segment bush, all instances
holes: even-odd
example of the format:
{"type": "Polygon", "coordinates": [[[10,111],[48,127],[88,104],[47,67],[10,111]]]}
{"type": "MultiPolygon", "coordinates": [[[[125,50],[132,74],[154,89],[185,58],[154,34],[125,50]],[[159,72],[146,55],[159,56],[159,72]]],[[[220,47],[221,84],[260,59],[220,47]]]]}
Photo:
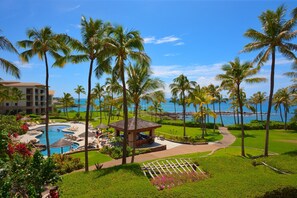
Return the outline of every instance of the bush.
{"type": "Polygon", "coordinates": [[[270,198],[274,197],[281,198],[293,198],[297,196],[297,188],[291,187],[286,187],[282,188],[279,188],[275,190],[267,192],[262,196],[260,197],[265,198],[270,198]]]}
{"type": "MultiPolygon", "coordinates": [[[[115,137],[111,143],[112,145],[111,147],[107,146],[102,146],[104,147],[100,149],[100,152],[104,154],[108,154],[111,157],[115,159],[117,159],[121,158],[123,153],[122,141],[123,140],[119,137],[116,138],[115,137]]],[[[128,146],[127,149],[127,156],[131,156],[132,154],[132,148],[128,146]]]]}
{"type": "Polygon", "coordinates": [[[54,163],[55,161],[56,167],[55,171],[59,173],[59,174],[63,174],[72,172],[72,171],[80,169],[84,167],[84,165],[80,160],[79,158],[75,158],[69,155],[54,154],[52,156],[54,163]]]}

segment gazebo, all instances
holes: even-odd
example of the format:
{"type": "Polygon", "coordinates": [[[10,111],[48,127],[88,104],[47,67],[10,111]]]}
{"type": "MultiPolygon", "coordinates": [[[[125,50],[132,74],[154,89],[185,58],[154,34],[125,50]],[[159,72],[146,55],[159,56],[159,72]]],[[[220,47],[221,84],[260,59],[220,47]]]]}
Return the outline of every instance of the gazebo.
{"type": "MultiPolygon", "coordinates": [[[[137,127],[135,130],[135,125],[136,125],[134,116],[133,118],[128,119],[128,142],[129,146],[133,146],[133,142],[136,141],[136,147],[150,142],[150,141],[154,141],[155,136],[154,131],[157,128],[161,127],[161,125],[156,123],[143,120],[139,118],[137,120],[137,127]],[[147,132],[148,130],[149,134],[148,138],[144,139],[141,140],[136,140],[136,138],[142,132],[147,132]]],[[[109,124],[109,126],[115,129],[115,135],[118,136],[119,136],[121,131],[124,131],[124,120],[123,120],[109,124]]]]}

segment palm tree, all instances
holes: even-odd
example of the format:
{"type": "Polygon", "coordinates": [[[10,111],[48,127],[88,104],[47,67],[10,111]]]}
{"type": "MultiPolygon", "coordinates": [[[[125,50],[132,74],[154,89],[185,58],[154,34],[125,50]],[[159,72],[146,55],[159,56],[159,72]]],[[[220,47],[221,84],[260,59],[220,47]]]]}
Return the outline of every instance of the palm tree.
{"type": "Polygon", "coordinates": [[[67,41],[68,37],[62,34],[56,34],[52,31],[50,27],[45,27],[39,30],[35,29],[29,29],[26,33],[29,40],[23,40],[18,42],[18,45],[22,48],[29,49],[21,53],[20,56],[23,62],[28,62],[33,56],[37,55],[39,59],[44,60],[46,69],[46,114],[45,122],[46,124],[45,128],[46,138],[47,154],[49,158],[50,155],[49,141],[48,132],[49,110],[49,73],[48,58],[48,54],[53,57],[57,61],[53,65],[61,66],[66,62],[58,61],[61,57],[60,52],[62,52],[67,55],[70,51],[67,45],[67,41]]]}
{"type": "Polygon", "coordinates": [[[101,97],[103,97],[104,91],[104,87],[105,89],[104,85],[102,86],[101,87],[100,83],[96,83],[95,87],[93,89],[93,94],[96,95],[94,96],[98,98],[99,103],[100,119],[100,123],[102,123],[102,104],[101,97]]]}
{"type": "Polygon", "coordinates": [[[256,93],[254,94],[250,97],[249,102],[251,105],[255,105],[255,112],[252,112],[256,114],[256,119],[258,122],[258,103],[256,93]]]}
{"type": "Polygon", "coordinates": [[[293,78],[290,80],[294,83],[290,86],[290,91],[293,95],[294,93],[295,101],[296,99],[297,83],[297,62],[294,62],[293,66],[292,64],[292,70],[294,71],[284,73],[284,75],[289,76],[287,77],[293,78]]]}
{"type": "Polygon", "coordinates": [[[227,102],[227,98],[224,98],[222,94],[219,94],[217,97],[217,99],[219,107],[219,112],[221,123],[221,124],[224,128],[224,125],[222,115],[221,107],[221,103],[226,103],[227,102]]]}
{"type": "Polygon", "coordinates": [[[291,95],[288,88],[281,88],[283,89],[279,89],[274,95],[273,102],[275,105],[277,111],[278,106],[280,109],[280,114],[282,114],[281,111],[281,106],[282,104],[284,108],[285,126],[285,130],[287,130],[287,115],[289,111],[289,108],[291,105],[292,104],[291,95]]]}
{"type": "Polygon", "coordinates": [[[119,77],[122,83],[123,97],[123,103],[124,125],[124,132],[123,149],[123,153],[122,164],[126,164],[127,151],[128,129],[128,107],[126,90],[125,73],[125,68],[128,60],[134,60],[144,65],[149,64],[150,58],[144,53],[143,40],[140,36],[140,33],[137,31],[125,31],[122,26],[117,26],[110,31],[110,36],[107,40],[106,46],[111,56],[115,57],[114,74],[119,77]]]}
{"type": "MultiPolygon", "coordinates": [[[[164,87],[162,81],[156,78],[151,78],[151,74],[152,72],[150,70],[149,65],[134,64],[136,65],[129,65],[127,69],[128,78],[127,83],[128,87],[127,92],[128,97],[132,102],[134,105],[135,127],[135,131],[137,128],[138,111],[140,102],[143,97],[143,96],[148,95],[158,89],[164,87]]],[[[133,150],[132,154],[131,163],[135,162],[134,161],[135,147],[135,139],[134,137],[133,144],[133,150]]]]}
{"type": "Polygon", "coordinates": [[[240,86],[242,82],[251,83],[255,83],[262,82],[266,80],[265,78],[251,78],[259,71],[257,68],[253,68],[253,66],[250,62],[246,62],[242,64],[240,62],[239,58],[235,58],[234,62],[230,61],[229,63],[222,66],[222,70],[226,73],[217,75],[216,77],[218,80],[222,80],[221,86],[225,89],[231,90],[235,90],[238,105],[240,110],[241,126],[242,135],[241,146],[242,146],[241,153],[242,156],[245,156],[244,143],[244,137],[243,116],[243,102],[242,98],[241,87],[240,86]]]}
{"type": "Polygon", "coordinates": [[[256,95],[257,102],[260,104],[260,109],[261,121],[263,121],[263,116],[262,105],[263,103],[266,99],[266,92],[257,92],[256,95]]]}
{"type": "Polygon", "coordinates": [[[80,100],[80,94],[86,94],[84,87],[81,85],[77,85],[77,88],[74,89],[75,93],[79,94],[78,95],[78,115],[80,115],[80,105],[81,107],[80,100]]]}
{"type": "Polygon", "coordinates": [[[170,84],[171,93],[174,95],[178,95],[179,93],[179,98],[181,103],[183,107],[183,123],[184,131],[183,135],[186,136],[185,118],[186,112],[186,98],[193,88],[193,87],[195,84],[195,82],[191,81],[189,81],[187,77],[182,74],[181,75],[174,79],[172,84],[170,84]]]}
{"type": "Polygon", "coordinates": [[[108,124],[109,126],[111,115],[112,115],[112,111],[114,104],[113,106],[114,100],[113,102],[114,98],[114,94],[119,94],[121,88],[119,84],[115,75],[112,75],[112,76],[106,79],[106,81],[105,85],[107,93],[110,95],[109,102],[109,111],[108,124]]]}
{"type": "Polygon", "coordinates": [[[81,17],[81,30],[82,42],[72,39],[70,43],[71,47],[79,53],[68,57],[64,57],[74,63],[90,62],[88,76],[87,99],[86,112],[85,139],[85,169],[86,173],[89,169],[88,164],[88,135],[89,121],[91,98],[91,87],[93,68],[94,63],[96,64],[96,68],[94,70],[97,78],[100,78],[103,73],[109,70],[109,59],[105,59],[106,54],[106,49],[104,49],[104,40],[106,37],[107,31],[110,27],[109,23],[104,23],[100,20],[93,20],[91,17],[88,22],[85,17],[81,17]]]}
{"type": "Polygon", "coordinates": [[[176,104],[178,103],[178,99],[176,95],[173,95],[170,100],[169,102],[173,103],[174,105],[175,115],[176,113],[176,104]]]}
{"type": "MultiPolygon", "coordinates": [[[[160,121],[161,119],[161,113],[163,110],[161,103],[163,102],[164,103],[166,102],[165,95],[164,91],[160,90],[158,91],[153,92],[149,94],[148,93],[151,103],[152,101],[152,107],[149,109],[153,109],[155,111],[155,115],[156,117],[159,110],[160,113],[160,121]]],[[[156,122],[156,118],[155,116],[155,120],[156,122]]]]}
{"type": "MultiPolygon", "coordinates": [[[[297,50],[297,45],[289,42],[297,36],[297,31],[292,30],[295,27],[297,18],[296,15],[291,19],[285,21],[286,10],[284,6],[279,6],[276,11],[268,10],[262,13],[259,18],[262,25],[263,32],[256,31],[255,29],[248,29],[244,35],[254,41],[250,43],[244,47],[243,52],[249,52],[261,50],[259,54],[256,56],[255,60],[258,64],[258,66],[261,66],[271,58],[270,88],[268,107],[266,123],[266,132],[265,143],[264,156],[268,156],[269,134],[269,127],[274,87],[275,62],[276,58],[276,51],[280,52],[283,55],[287,58],[290,59],[296,60],[297,58],[293,52],[297,50]]],[[[293,12],[295,15],[296,8],[293,12]]]]}
{"type": "MultiPolygon", "coordinates": [[[[215,114],[215,103],[218,101],[216,100],[219,94],[220,94],[219,90],[219,86],[215,86],[212,84],[210,84],[207,88],[207,89],[209,93],[213,98],[212,102],[211,103],[213,107],[213,111],[215,114]]],[[[215,133],[216,123],[216,117],[214,117],[214,126],[213,130],[215,133]]]]}
{"type": "Polygon", "coordinates": [[[74,99],[71,95],[70,93],[65,93],[64,91],[63,95],[64,96],[60,99],[63,104],[64,109],[65,107],[65,111],[67,118],[68,119],[69,119],[68,112],[68,107],[69,107],[74,104],[74,99]]]}
{"type": "Polygon", "coordinates": [[[202,89],[194,95],[194,98],[189,98],[189,101],[190,99],[192,103],[199,106],[199,112],[195,113],[195,117],[200,118],[201,122],[201,126],[202,132],[201,138],[204,139],[206,132],[206,122],[205,118],[207,114],[212,115],[210,116],[216,117],[214,112],[210,111],[211,110],[207,108],[207,104],[211,104],[214,99],[215,98],[211,96],[206,88],[202,88],[202,89]]]}
{"type": "MultiPolygon", "coordinates": [[[[0,58],[0,65],[6,73],[10,74],[16,78],[19,79],[20,77],[20,71],[18,67],[14,64],[7,60],[1,57],[0,58]]],[[[5,50],[14,53],[18,54],[17,50],[15,48],[7,38],[3,36],[0,36],[0,50],[5,50]]],[[[1,77],[0,79],[1,81],[1,77]]]]}

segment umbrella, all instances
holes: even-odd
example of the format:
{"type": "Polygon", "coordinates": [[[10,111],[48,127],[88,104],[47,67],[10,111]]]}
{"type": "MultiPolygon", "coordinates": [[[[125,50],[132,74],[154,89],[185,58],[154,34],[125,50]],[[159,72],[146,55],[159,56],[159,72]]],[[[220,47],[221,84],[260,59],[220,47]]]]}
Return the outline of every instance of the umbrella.
{"type": "Polygon", "coordinates": [[[104,129],[108,128],[108,126],[102,123],[97,126],[95,127],[100,129],[104,129]]]}
{"type": "MultiPolygon", "coordinates": [[[[95,133],[89,132],[88,135],[88,137],[95,137],[95,133]]],[[[81,134],[78,136],[84,138],[85,136],[85,132],[81,134]]]]}
{"type": "Polygon", "coordinates": [[[29,117],[24,117],[20,119],[23,121],[28,121],[32,119],[29,117]]]}
{"type": "Polygon", "coordinates": [[[53,148],[57,148],[61,147],[61,153],[63,153],[63,147],[67,146],[71,146],[73,143],[70,141],[66,140],[62,138],[63,139],[61,139],[54,143],[49,146],[53,148]]]}
{"type": "Polygon", "coordinates": [[[46,119],[46,115],[44,115],[39,118],[43,119],[46,119]]]}

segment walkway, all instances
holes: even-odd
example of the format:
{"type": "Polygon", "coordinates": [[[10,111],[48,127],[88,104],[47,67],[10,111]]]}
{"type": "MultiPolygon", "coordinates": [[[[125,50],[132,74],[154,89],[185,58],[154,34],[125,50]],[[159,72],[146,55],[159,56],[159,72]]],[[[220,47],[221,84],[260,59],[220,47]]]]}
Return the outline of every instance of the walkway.
{"type": "MultiPolygon", "coordinates": [[[[203,145],[191,145],[185,144],[169,149],[162,151],[143,154],[137,155],[135,156],[134,161],[138,163],[156,159],[174,156],[178,155],[194,153],[199,152],[213,152],[219,149],[228,147],[230,145],[234,142],[236,138],[228,131],[226,127],[219,127],[219,130],[223,136],[223,139],[217,142],[211,144],[203,145]]],[[[122,159],[116,159],[118,160],[114,160],[103,163],[103,168],[113,167],[114,166],[121,165],[122,161],[122,159]]],[[[91,166],[90,165],[89,170],[96,170],[96,166],[91,166]]],[[[131,159],[131,157],[127,157],[127,163],[130,163],[131,159]]]]}

